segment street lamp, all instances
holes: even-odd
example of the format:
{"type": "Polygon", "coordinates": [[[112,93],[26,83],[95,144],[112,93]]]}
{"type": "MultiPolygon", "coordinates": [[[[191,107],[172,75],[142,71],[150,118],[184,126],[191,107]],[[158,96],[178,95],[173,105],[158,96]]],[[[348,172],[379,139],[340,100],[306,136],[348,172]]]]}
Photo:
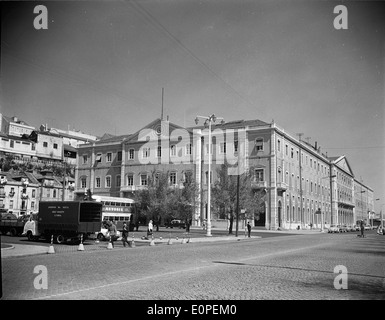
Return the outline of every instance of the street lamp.
{"type": "MultiPolygon", "coordinates": [[[[331,226],[333,223],[333,205],[332,198],[333,200],[332,193],[333,195],[332,182],[332,178],[334,178],[337,176],[335,175],[329,175],[331,176],[326,176],[321,178],[321,180],[329,178],[330,180],[330,211],[331,215],[330,220],[331,218],[330,222],[331,226]]],[[[322,226],[321,227],[321,231],[323,231],[323,225],[322,212],[321,214],[321,222],[322,226]]],[[[337,222],[338,220],[338,210],[337,212],[337,222]]],[[[331,174],[331,171],[330,172],[331,174]]]]}
{"type": "Polygon", "coordinates": [[[222,124],[224,123],[224,119],[223,118],[219,118],[212,114],[212,115],[205,117],[207,116],[196,116],[195,121],[196,124],[198,124],[200,118],[205,120],[205,128],[207,125],[209,130],[208,137],[208,141],[209,139],[208,146],[208,185],[207,206],[207,231],[206,236],[212,236],[211,231],[211,180],[210,176],[211,170],[211,143],[212,145],[211,136],[211,128],[212,122],[216,123],[216,120],[220,119],[222,124]]]}
{"type": "Polygon", "coordinates": [[[361,219],[363,222],[364,218],[364,211],[363,198],[362,194],[366,192],[365,190],[362,190],[362,185],[361,188],[361,193],[360,191],[361,195],[361,207],[362,205],[361,210],[361,219]]]}

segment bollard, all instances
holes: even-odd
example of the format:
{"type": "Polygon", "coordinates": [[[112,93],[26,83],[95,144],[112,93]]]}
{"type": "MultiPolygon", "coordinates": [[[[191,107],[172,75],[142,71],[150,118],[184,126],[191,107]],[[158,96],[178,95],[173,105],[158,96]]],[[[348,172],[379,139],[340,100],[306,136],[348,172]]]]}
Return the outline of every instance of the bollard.
{"type": "Polygon", "coordinates": [[[83,234],[81,234],[79,248],[78,246],[78,251],[84,251],[83,238],[83,234]]]}
{"type": "Polygon", "coordinates": [[[136,246],[135,243],[134,238],[134,234],[132,237],[132,240],[130,244],[130,247],[134,248],[136,246]]]}
{"type": "Polygon", "coordinates": [[[107,248],[108,249],[113,249],[113,248],[111,240],[111,235],[108,243],[107,248]]]}
{"type": "Polygon", "coordinates": [[[169,235],[169,239],[167,244],[170,245],[172,244],[171,236],[171,232],[169,235]]]}
{"type": "Polygon", "coordinates": [[[51,235],[51,243],[47,253],[50,254],[56,253],[55,252],[53,245],[53,235],[51,235]]]}
{"type": "Polygon", "coordinates": [[[152,238],[149,245],[151,246],[155,246],[154,238],[152,234],[152,238]]]}

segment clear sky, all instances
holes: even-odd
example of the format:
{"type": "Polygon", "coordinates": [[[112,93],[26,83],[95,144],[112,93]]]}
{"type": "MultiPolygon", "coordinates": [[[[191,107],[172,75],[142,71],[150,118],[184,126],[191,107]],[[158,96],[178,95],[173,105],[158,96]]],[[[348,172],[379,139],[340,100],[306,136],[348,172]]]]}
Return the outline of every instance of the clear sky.
{"type": "Polygon", "coordinates": [[[385,2],[367,1],[338,1],[182,0],[139,0],[135,1],[104,1],[2,2],[1,77],[1,112],[7,116],[15,116],[38,128],[43,123],[61,129],[70,128],[97,135],[133,133],[160,116],[164,87],[164,115],[172,122],[182,126],[194,126],[195,115],[209,115],[214,113],[228,121],[240,119],[258,119],[269,122],[273,119],[277,124],[293,134],[300,133],[312,143],[317,142],[323,152],[331,156],[346,155],[356,177],[375,190],[376,212],[385,201],[385,173],[384,166],[385,144],[384,101],[385,37],[385,2]],[[36,16],[32,9],[42,3],[48,8],[48,29],[35,30],[33,22],[36,16]],[[348,11],[348,29],[336,30],[333,23],[337,15],[333,11],[338,4],[344,4],[348,11]]]}

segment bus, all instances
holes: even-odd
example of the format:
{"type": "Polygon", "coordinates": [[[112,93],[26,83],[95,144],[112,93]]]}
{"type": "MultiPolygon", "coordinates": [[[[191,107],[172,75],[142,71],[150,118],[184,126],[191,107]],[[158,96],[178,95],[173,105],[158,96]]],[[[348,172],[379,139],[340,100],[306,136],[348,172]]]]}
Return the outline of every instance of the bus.
{"type": "Polygon", "coordinates": [[[126,222],[132,232],[133,227],[133,223],[136,211],[136,207],[134,199],[127,198],[113,197],[108,196],[92,195],[92,199],[97,202],[101,202],[103,206],[102,207],[102,221],[113,221],[119,231],[123,231],[123,222],[126,222]]]}

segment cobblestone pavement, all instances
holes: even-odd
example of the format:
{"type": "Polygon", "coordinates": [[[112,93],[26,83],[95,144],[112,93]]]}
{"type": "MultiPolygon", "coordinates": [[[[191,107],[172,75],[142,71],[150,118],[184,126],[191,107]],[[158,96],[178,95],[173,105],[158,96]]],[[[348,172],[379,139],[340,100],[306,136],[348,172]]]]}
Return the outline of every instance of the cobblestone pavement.
{"type": "Polygon", "coordinates": [[[251,300],[258,299],[281,300],[311,300],[348,299],[381,300],[385,299],[385,237],[377,235],[373,232],[361,240],[355,233],[337,234],[318,234],[296,235],[288,237],[257,238],[229,241],[165,245],[161,244],[153,246],[146,244],[133,248],[116,247],[112,250],[96,250],[74,251],[23,257],[10,257],[2,260],[3,299],[77,299],[178,300],[251,300]],[[48,288],[37,290],[34,285],[37,275],[32,272],[37,265],[46,266],[48,273],[48,288]],[[346,267],[348,289],[335,290],[334,283],[335,279],[339,274],[334,272],[334,268],[340,265],[346,267]]]}

